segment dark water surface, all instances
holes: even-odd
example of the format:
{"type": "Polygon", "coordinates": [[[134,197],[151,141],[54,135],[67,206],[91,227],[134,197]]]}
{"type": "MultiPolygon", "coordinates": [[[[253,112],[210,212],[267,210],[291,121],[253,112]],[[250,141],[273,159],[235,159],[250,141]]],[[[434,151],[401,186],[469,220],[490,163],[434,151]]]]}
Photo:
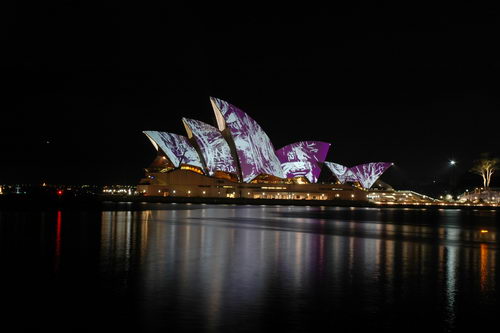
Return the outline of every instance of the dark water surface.
{"type": "Polygon", "coordinates": [[[498,283],[497,227],[500,213],[487,211],[261,206],[146,204],[139,209],[127,204],[118,204],[105,211],[9,211],[0,213],[1,319],[6,332],[27,331],[88,332],[305,332],[326,331],[347,332],[375,330],[385,332],[418,331],[437,332],[482,330],[497,325],[500,314],[498,283]]]}

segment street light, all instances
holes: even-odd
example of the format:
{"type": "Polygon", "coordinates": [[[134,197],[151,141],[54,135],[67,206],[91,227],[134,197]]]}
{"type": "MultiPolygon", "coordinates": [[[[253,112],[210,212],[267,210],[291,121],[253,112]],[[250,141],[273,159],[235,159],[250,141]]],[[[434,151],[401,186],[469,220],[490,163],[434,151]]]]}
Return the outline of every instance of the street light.
{"type": "Polygon", "coordinates": [[[450,167],[452,168],[451,173],[451,192],[454,196],[455,193],[454,193],[456,189],[456,179],[455,174],[456,164],[457,164],[456,160],[452,159],[449,162],[450,167]]]}

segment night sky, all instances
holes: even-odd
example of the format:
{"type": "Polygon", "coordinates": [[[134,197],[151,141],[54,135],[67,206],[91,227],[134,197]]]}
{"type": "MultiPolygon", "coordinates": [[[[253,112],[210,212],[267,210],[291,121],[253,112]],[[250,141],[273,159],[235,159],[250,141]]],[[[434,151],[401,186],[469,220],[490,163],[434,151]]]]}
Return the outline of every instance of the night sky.
{"type": "MultiPolygon", "coordinates": [[[[324,8],[299,6],[271,7],[249,3],[246,7],[214,5],[179,5],[136,2],[129,5],[122,2],[57,1],[37,4],[10,3],[0,5],[2,105],[0,144],[0,183],[121,184],[136,184],[155,155],[155,149],[141,131],[157,130],[185,134],[181,120],[183,116],[215,124],[208,96],[221,98],[241,108],[256,120],[268,134],[276,149],[299,140],[320,140],[333,143],[327,160],[350,166],[370,161],[391,161],[397,164],[382,177],[396,187],[431,192],[433,184],[447,183],[451,176],[448,160],[458,160],[456,175],[460,185],[481,184],[481,178],[467,172],[475,158],[484,152],[500,154],[499,123],[495,116],[499,108],[499,12],[497,8],[451,4],[442,6],[393,3],[357,2],[324,8]]],[[[492,185],[500,184],[499,177],[492,185]]]]}

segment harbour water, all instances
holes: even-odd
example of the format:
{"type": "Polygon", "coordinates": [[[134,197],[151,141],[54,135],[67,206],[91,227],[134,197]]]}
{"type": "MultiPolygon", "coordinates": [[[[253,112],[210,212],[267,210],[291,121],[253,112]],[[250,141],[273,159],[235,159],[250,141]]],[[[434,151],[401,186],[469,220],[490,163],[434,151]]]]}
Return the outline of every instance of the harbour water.
{"type": "Polygon", "coordinates": [[[488,210],[418,209],[167,204],[135,205],[120,202],[100,210],[0,211],[0,237],[2,325],[13,327],[10,331],[121,332],[304,332],[329,331],[346,332],[376,330],[384,332],[418,331],[445,332],[478,330],[496,325],[499,312],[499,264],[497,232],[500,213],[488,210]]]}

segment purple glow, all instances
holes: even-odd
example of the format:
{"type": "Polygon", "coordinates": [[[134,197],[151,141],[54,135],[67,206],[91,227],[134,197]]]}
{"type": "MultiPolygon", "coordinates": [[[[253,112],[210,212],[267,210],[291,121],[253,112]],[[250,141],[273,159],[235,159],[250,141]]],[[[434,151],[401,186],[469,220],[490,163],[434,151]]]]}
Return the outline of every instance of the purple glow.
{"type": "Polygon", "coordinates": [[[190,138],[191,134],[195,139],[200,149],[210,176],[212,175],[217,171],[222,171],[235,174],[237,173],[236,164],[231,154],[230,147],[217,128],[203,122],[194,119],[182,118],[190,138]]]}
{"type": "Polygon", "coordinates": [[[279,161],[275,153],[274,148],[268,136],[262,129],[257,122],[240,109],[222,100],[211,97],[211,101],[216,117],[219,129],[222,131],[227,127],[231,133],[236,149],[244,182],[248,182],[261,174],[269,174],[281,178],[285,178],[279,161]]]}
{"type": "Polygon", "coordinates": [[[393,163],[387,162],[373,162],[371,163],[363,164],[352,167],[350,169],[356,178],[360,183],[363,187],[369,189],[375,182],[389,167],[393,165],[393,163]]]}
{"type": "Polygon", "coordinates": [[[303,141],[288,145],[275,152],[280,162],[284,173],[287,178],[292,178],[302,176],[306,177],[311,183],[316,183],[320,174],[321,170],[319,163],[323,163],[329,150],[330,144],[328,143],[317,141],[303,141]]]}
{"type": "Polygon", "coordinates": [[[146,131],[142,132],[155,144],[156,149],[160,149],[164,152],[176,168],[183,164],[203,168],[200,158],[193,146],[188,141],[187,137],[171,133],[155,131],[146,131]]]}

